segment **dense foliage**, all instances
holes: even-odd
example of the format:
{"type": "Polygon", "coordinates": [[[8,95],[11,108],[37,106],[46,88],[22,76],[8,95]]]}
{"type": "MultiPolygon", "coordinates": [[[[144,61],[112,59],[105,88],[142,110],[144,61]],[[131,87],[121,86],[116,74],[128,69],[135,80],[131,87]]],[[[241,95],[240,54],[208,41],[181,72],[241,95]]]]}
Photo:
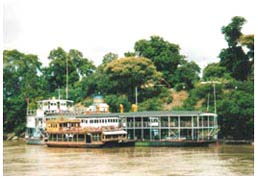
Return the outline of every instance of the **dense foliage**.
{"type": "Polygon", "coordinates": [[[232,22],[227,25],[222,27],[222,31],[228,44],[228,48],[222,49],[219,55],[221,62],[209,64],[204,68],[202,80],[212,82],[209,84],[204,85],[198,84],[194,89],[189,92],[190,95],[183,106],[187,109],[194,109],[203,110],[207,109],[207,102],[209,102],[210,112],[214,112],[214,97],[213,92],[214,90],[212,81],[219,82],[219,84],[215,84],[216,89],[217,109],[220,127],[221,128],[220,135],[221,138],[245,139],[254,139],[254,62],[254,35],[246,35],[242,34],[241,29],[246,20],[241,17],[233,17],[232,22]],[[196,106],[201,100],[205,103],[200,107],[196,106]],[[247,47],[247,51],[243,50],[247,47]]]}
{"type": "Polygon", "coordinates": [[[96,94],[102,93],[112,112],[118,112],[120,103],[124,105],[124,111],[131,111],[131,105],[135,103],[135,89],[138,93],[138,111],[157,110],[194,110],[214,112],[215,108],[214,87],[214,81],[219,82],[215,84],[217,109],[219,120],[221,138],[248,139],[253,139],[254,115],[254,35],[248,35],[242,34],[241,30],[246,20],[241,17],[234,17],[228,25],[222,27],[222,32],[228,44],[227,48],[221,50],[219,56],[220,62],[208,64],[204,69],[202,78],[200,80],[200,68],[193,60],[189,61],[181,54],[179,45],[169,42],[158,36],[151,36],[149,40],[143,39],[134,43],[134,51],[125,52],[123,58],[111,52],[104,55],[101,64],[97,67],[78,50],[72,49],[67,52],[59,46],[49,52],[49,66],[43,68],[36,55],[25,54],[16,50],[5,50],[3,54],[3,101],[4,133],[13,132],[19,134],[25,130],[25,122],[26,108],[35,108],[37,100],[45,99],[60,94],[62,99],[66,97],[66,73],[68,69],[69,98],[88,107],[92,102],[92,97],[96,94]],[[188,98],[184,101],[183,106],[172,106],[174,99],[173,95],[174,91],[188,92],[188,98]],[[203,80],[211,83],[202,84],[203,80]]]}

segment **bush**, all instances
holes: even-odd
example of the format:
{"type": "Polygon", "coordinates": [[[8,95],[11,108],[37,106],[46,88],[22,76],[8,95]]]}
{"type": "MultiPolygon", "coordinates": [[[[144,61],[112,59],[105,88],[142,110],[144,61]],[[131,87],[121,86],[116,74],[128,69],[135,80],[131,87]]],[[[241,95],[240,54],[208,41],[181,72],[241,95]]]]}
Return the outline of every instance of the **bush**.
{"type": "Polygon", "coordinates": [[[138,105],[138,110],[141,111],[155,111],[162,110],[162,103],[161,99],[157,98],[152,98],[150,99],[149,99],[143,102],[138,105]]]}
{"type": "Polygon", "coordinates": [[[119,105],[122,104],[123,104],[124,108],[124,112],[128,112],[131,108],[131,103],[129,101],[127,96],[125,95],[108,95],[104,97],[105,101],[109,106],[109,110],[112,112],[119,112],[119,105]]]}
{"type": "Polygon", "coordinates": [[[173,102],[173,98],[170,94],[170,96],[168,96],[166,103],[169,104],[173,102]]]}

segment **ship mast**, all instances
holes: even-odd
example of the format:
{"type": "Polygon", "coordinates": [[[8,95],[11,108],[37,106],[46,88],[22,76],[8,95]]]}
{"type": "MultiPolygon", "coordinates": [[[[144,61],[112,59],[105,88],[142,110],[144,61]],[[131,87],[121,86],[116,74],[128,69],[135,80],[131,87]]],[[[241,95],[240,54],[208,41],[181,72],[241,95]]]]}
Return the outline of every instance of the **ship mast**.
{"type": "Polygon", "coordinates": [[[66,58],[66,98],[68,101],[68,55],[66,58]]]}

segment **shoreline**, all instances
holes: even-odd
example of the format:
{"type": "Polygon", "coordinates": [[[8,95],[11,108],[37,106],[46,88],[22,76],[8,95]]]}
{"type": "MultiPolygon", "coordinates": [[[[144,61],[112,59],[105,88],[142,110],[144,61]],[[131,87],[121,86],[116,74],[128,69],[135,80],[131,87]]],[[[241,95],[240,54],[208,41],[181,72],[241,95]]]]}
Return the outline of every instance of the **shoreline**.
{"type": "MultiPolygon", "coordinates": [[[[222,144],[239,145],[243,144],[247,144],[254,145],[254,140],[240,140],[224,139],[219,139],[218,138],[217,143],[222,144]]],[[[16,140],[26,141],[25,138],[25,133],[20,134],[22,135],[17,135],[14,133],[4,133],[3,136],[3,141],[18,141],[16,140]]]]}

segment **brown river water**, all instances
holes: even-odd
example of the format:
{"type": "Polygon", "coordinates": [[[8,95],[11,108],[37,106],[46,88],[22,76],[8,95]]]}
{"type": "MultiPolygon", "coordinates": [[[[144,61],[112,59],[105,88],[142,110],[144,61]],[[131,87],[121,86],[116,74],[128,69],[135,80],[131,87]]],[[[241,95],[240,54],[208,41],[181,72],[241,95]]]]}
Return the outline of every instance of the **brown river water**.
{"type": "Polygon", "coordinates": [[[243,175],[254,176],[254,146],[250,145],[211,145],[208,147],[184,147],[180,148],[176,147],[134,147],[112,148],[94,149],[60,148],[50,148],[44,145],[27,145],[23,142],[3,142],[3,176],[12,175],[53,175],[96,176],[103,175],[107,176],[114,175],[124,175],[128,176],[135,175],[142,175],[147,176],[151,175],[162,176],[181,176],[188,175],[192,176],[211,175],[243,175]]]}

